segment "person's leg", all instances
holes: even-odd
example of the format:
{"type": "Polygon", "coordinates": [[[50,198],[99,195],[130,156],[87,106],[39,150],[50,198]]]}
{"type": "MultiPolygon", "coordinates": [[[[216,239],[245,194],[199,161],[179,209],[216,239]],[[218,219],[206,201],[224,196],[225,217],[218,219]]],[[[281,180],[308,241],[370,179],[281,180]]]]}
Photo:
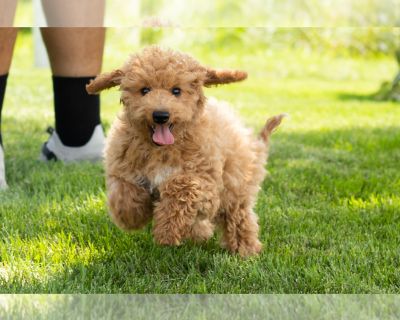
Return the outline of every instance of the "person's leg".
{"type": "Polygon", "coordinates": [[[45,14],[48,27],[103,27],[105,5],[105,0],[67,0],[69,1],[61,0],[42,0],[42,3],[45,14]]]}
{"type": "Polygon", "coordinates": [[[16,38],[17,32],[17,28],[13,28],[0,28],[0,144],[2,144],[1,129],[1,114],[5,92],[8,74],[10,67],[12,58],[13,50],[16,38]]]}
{"type": "Polygon", "coordinates": [[[67,161],[90,159],[89,155],[84,153],[88,150],[100,157],[104,139],[104,134],[100,124],[100,105],[99,96],[91,96],[86,93],[85,86],[90,80],[100,72],[104,45],[105,31],[103,27],[105,0],[73,0],[69,1],[61,0],[42,0],[43,7],[49,28],[40,29],[47,49],[53,76],[53,82],[56,128],[49,140],[43,147],[42,152],[47,159],[54,157],[67,161]]]}
{"type": "Polygon", "coordinates": [[[10,68],[13,50],[17,33],[17,28],[0,28],[0,189],[5,188],[6,186],[5,174],[4,157],[2,137],[1,124],[1,117],[4,98],[5,94],[8,75],[9,69],[10,68]]]}
{"type": "MultiPolygon", "coordinates": [[[[100,103],[99,96],[88,95],[84,86],[99,73],[101,69],[105,34],[105,28],[42,28],[41,32],[47,49],[53,76],[56,135],[64,146],[71,147],[79,147],[87,144],[91,139],[94,133],[101,131],[100,135],[103,135],[100,123],[100,103]]],[[[58,157],[66,161],[73,160],[67,155],[58,154],[58,157]]],[[[64,149],[65,153],[73,152],[73,150],[64,149]]],[[[76,160],[80,160],[82,156],[77,156],[76,160]]],[[[57,152],[53,151],[57,157],[57,152]]]]}
{"type": "Polygon", "coordinates": [[[17,36],[17,28],[0,28],[0,145],[4,144],[3,143],[1,132],[1,112],[3,108],[4,94],[5,96],[8,74],[8,72],[10,69],[12,55],[14,48],[15,40],[17,36]]]}
{"type": "Polygon", "coordinates": [[[60,137],[61,141],[68,146],[83,146],[90,138],[96,125],[100,124],[99,96],[93,96],[86,93],[85,86],[93,77],[100,73],[101,69],[105,30],[104,28],[41,28],[43,38],[48,52],[53,76],[53,80],[56,126],[56,131],[60,137]]]}
{"type": "Polygon", "coordinates": [[[91,157],[84,153],[88,150],[100,157],[104,136],[100,123],[100,105],[99,96],[90,96],[86,93],[85,86],[92,78],[100,72],[104,45],[105,29],[101,28],[103,24],[105,0],[73,0],[69,1],[59,0],[42,0],[44,10],[49,28],[42,29],[42,34],[49,56],[53,77],[53,81],[56,130],[42,150],[47,159],[57,157],[65,161],[87,159],[91,157]],[[76,149],[85,145],[85,149],[76,149]]]}
{"type": "Polygon", "coordinates": [[[14,19],[17,2],[17,0],[0,0],[0,27],[12,27],[14,19]]]}
{"type": "Polygon", "coordinates": [[[105,32],[105,28],[100,27],[96,28],[49,28],[41,28],[42,35],[47,49],[53,74],[60,76],[73,77],[92,76],[97,74],[101,71],[105,32]]]}

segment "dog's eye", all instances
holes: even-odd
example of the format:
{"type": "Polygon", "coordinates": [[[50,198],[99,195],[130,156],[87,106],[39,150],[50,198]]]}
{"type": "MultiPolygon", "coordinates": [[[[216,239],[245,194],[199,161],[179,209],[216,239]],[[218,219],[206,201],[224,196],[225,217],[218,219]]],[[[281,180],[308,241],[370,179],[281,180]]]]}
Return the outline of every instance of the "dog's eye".
{"type": "Polygon", "coordinates": [[[177,87],[174,87],[171,91],[173,95],[178,96],[181,94],[181,89],[177,87]]]}
{"type": "Polygon", "coordinates": [[[145,88],[140,89],[140,91],[143,96],[150,92],[152,90],[148,87],[143,87],[145,88]]]}

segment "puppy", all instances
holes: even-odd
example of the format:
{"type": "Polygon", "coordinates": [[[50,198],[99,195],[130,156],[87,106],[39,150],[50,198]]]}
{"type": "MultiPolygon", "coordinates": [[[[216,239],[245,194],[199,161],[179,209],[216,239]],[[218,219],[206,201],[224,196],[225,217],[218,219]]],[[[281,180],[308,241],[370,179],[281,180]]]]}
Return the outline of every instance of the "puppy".
{"type": "Polygon", "coordinates": [[[276,116],[268,120],[259,137],[253,137],[250,131],[244,127],[226,104],[212,99],[206,100],[202,87],[224,84],[244,80],[248,75],[243,71],[215,70],[203,66],[188,55],[155,46],[145,49],[140,53],[132,56],[121,69],[100,75],[87,86],[88,93],[95,94],[102,90],[116,86],[120,87],[123,110],[111,128],[105,150],[106,181],[110,214],[116,225],[125,230],[141,229],[153,219],[153,232],[156,243],[163,245],[180,245],[184,239],[207,240],[213,235],[215,226],[221,227],[222,233],[221,244],[230,251],[243,257],[258,254],[262,247],[258,237],[259,226],[253,208],[260,185],[265,175],[269,135],[281,122],[283,115],[276,116]]]}

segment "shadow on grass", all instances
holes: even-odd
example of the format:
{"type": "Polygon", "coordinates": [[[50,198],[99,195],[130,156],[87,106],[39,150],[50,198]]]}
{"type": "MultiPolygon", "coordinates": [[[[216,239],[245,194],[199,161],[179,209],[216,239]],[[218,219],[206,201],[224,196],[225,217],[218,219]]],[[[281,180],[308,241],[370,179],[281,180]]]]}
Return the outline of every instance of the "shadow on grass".
{"type": "Polygon", "coordinates": [[[354,100],[362,102],[363,101],[383,102],[392,101],[399,101],[399,86],[393,88],[391,83],[387,82],[384,82],[379,89],[375,92],[368,94],[341,93],[338,94],[337,97],[339,100],[346,101],[354,101],[354,100]]]}
{"type": "MultiPolygon", "coordinates": [[[[366,197],[373,193],[379,194],[396,193],[398,186],[396,178],[400,178],[400,173],[397,168],[400,161],[400,127],[389,127],[385,128],[358,128],[300,133],[290,133],[278,132],[273,139],[269,164],[267,168],[271,172],[270,179],[282,188],[281,192],[284,196],[285,192],[294,191],[300,201],[309,201],[301,197],[318,193],[336,201],[353,196],[366,197]],[[288,184],[287,182],[294,179],[293,183],[288,184]]],[[[263,187],[268,189],[271,185],[267,179],[263,187]]]]}
{"type": "Polygon", "coordinates": [[[17,278],[1,290],[5,292],[168,292],[182,293],[227,292],[325,292],[330,289],[336,292],[391,292],[397,287],[389,277],[394,275],[386,269],[393,264],[391,252],[394,239],[385,238],[398,223],[393,221],[394,204],[388,208],[377,208],[380,218],[360,217],[361,210],[346,207],[346,201],[352,197],[366,199],[372,196],[395,195],[398,191],[400,152],[400,127],[383,128],[359,128],[299,133],[286,133],[282,130],[274,135],[268,169],[270,173],[264,183],[257,209],[261,223],[261,236],[267,246],[261,257],[247,261],[231,256],[219,247],[215,238],[204,244],[187,243],[178,248],[159,247],[154,244],[149,225],[144,231],[128,234],[118,230],[109,220],[105,203],[103,171],[100,165],[85,164],[68,166],[58,163],[49,165],[15,159],[9,167],[10,190],[0,195],[1,204],[0,212],[5,222],[1,233],[6,250],[12,250],[12,257],[4,258],[3,264],[9,264],[17,256],[38,267],[44,264],[51,270],[55,263],[60,270],[49,273],[45,280],[17,278]],[[56,242],[61,235],[68,235],[60,240],[66,242],[55,260],[55,252],[38,247],[56,242]],[[354,257],[351,252],[365,250],[367,245],[375,255],[354,257]],[[319,269],[317,274],[307,273],[308,268],[314,270],[319,269]],[[379,243],[382,253],[376,255],[376,247],[379,243]],[[37,262],[34,254],[36,245],[39,256],[37,262]],[[13,245],[13,237],[23,240],[13,245]],[[351,268],[342,261],[351,261],[351,268]]]}
{"type": "Polygon", "coordinates": [[[344,93],[339,93],[337,96],[338,99],[344,101],[368,101],[379,102],[382,100],[378,100],[376,97],[376,94],[364,94],[344,93]]]}

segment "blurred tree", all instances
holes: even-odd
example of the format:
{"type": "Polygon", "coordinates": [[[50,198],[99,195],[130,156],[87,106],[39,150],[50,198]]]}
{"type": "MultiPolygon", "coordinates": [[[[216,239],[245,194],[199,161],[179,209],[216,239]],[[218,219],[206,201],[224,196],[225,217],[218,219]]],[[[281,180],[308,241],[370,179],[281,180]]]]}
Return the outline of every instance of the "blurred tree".
{"type": "Polygon", "coordinates": [[[387,81],[382,84],[380,89],[379,90],[374,96],[375,99],[385,101],[389,100],[394,101],[400,101],[400,49],[397,49],[395,54],[397,62],[399,66],[399,70],[397,74],[392,82],[387,81]]]}

